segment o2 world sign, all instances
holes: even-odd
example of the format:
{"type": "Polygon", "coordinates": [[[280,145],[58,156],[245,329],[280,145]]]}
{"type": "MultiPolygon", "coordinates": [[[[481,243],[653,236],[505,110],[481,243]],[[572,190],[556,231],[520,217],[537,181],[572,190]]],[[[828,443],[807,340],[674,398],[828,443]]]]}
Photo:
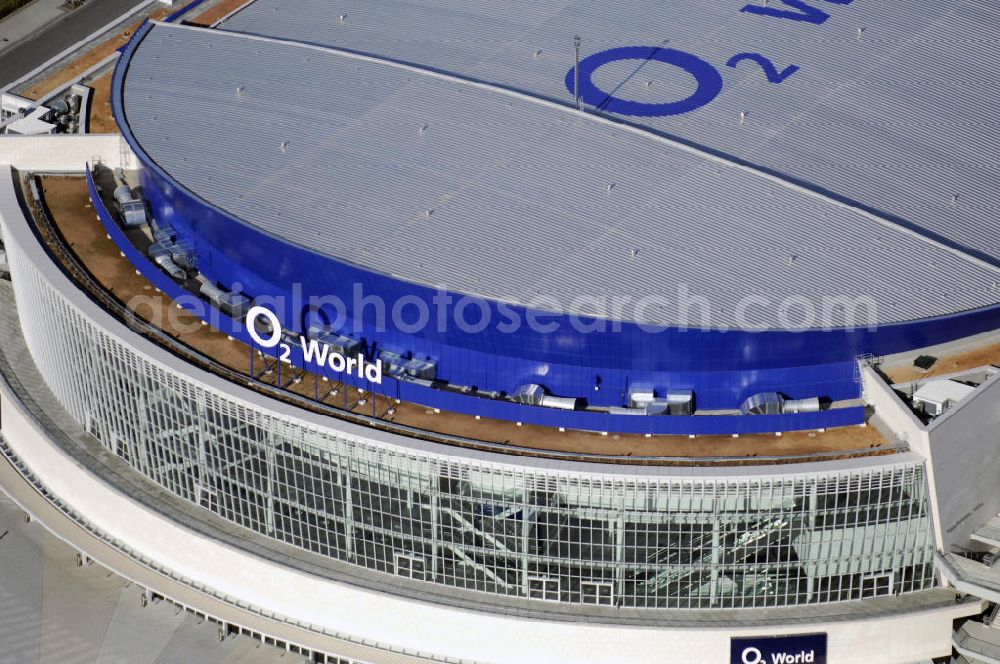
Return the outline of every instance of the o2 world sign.
{"type": "MultiPolygon", "coordinates": [[[[678,115],[690,112],[709,104],[723,91],[724,81],[718,69],[709,62],[694,54],[676,49],[657,46],[624,46],[595,53],[579,62],[579,97],[585,103],[608,113],[640,117],[654,117],[678,115]],[[674,66],[692,76],[696,83],[696,90],[685,99],[661,103],[644,103],[619,98],[598,88],[593,81],[593,75],[601,66],[622,60],[656,61],[674,66]]],[[[771,0],[762,3],[745,5],[740,11],[751,16],[821,25],[831,16],[824,8],[830,5],[850,5],[854,0],[771,0]]],[[[746,61],[758,65],[769,83],[781,84],[800,69],[798,65],[788,64],[781,68],[765,55],[754,52],[742,52],[734,55],[725,62],[727,67],[736,68],[741,62],[746,61]]],[[[576,94],[577,69],[573,66],[566,75],[565,84],[570,94],[576,94]]]]}
{"type": "Polygon", "coordinates": [[[764,637],[732,638],[730,664],[826,664],[827,637],[826,633],[813,633],[782,636],[764,637]]]}
{"type": "MultiPolygon", "coordinates": [[[[300,335],[298,339],[303,362],[325,366],[338,373],[346,373],[375,384],[382,384],[383,364],[379,358],[373,362],[367,361],[363,354],[359,353],[354,357],[347,356],[320,342],[300,335]]],[[[292,346],[283,341],[284,337],[280,322],[276,314],[263,306],[254,306],[249,311],[246,318],[246,329],[253,342],[265,349],[278,349],[278,359],[283,362],[291,362],[292,346]],[[258,326],[261,319],[266,320],[266,328],[269,332],[262,334],[258,326]]]]}

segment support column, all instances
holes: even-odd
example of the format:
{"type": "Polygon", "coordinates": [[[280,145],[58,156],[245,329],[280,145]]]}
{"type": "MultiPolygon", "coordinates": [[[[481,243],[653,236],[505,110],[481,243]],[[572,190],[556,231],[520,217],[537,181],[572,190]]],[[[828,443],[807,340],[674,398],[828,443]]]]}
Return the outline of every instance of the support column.
{"type": "Polygon", "coordinates": [[[273,440],[271,436],[267,436],[266,441],[263,443],[265,456],[267,484],[266,491],[266,507],[265,522],[268,535],[274,536],[275,530],[274,507],[275,460],[275,456],[273,440]]]}
{"type": "Polygon", "coordinates": [[[718,520],[714,520],[712,526],[711,562],[710,601],[712,606],[718,605],[719,597],[719,593],[718,589],[720,577],[719,568],[721,561],[721,540],[719,524],[718,520]]]}
{"type": "Polygon", "coordinates": [[[429,506],[430,510],[431,542],[432,542],[431,579],[435,581],[438,579],[439,569],[440,538],[439,535],[439,496],[435,490],[431,489],[429,506]]]}
{"type": "Polygon", "coordinates": [[[522,519],[520,556],[521,576],[521,593],[524,597],[528,597],[529,589],[528,579],[530,562],[529,557],[530,517],[531,513],[529,505],[525,502],[522,507],[522,519]]]}
{"type": "Polygon", "coordinates": [[[614,579],[615,594],[614,601],[615,606],[620,606],[624,598],[624,568],[625,546],[625,520],[624,515],[620,515],[614,523],[615,556],[614,579]]]}
{"type": "Polygon", "coordinates": [[[345,525],[345,551],[347,560],[353,561],[355,557],[354,550],[354,529],[353,498],[351,476],[349,469],[349,458],[340,455],[338,467],[338,481],[343,488],[344,495],[345,525]]]}
{"type": "MultiPolygon", "coordinates": [[[[808,514],[807,521],[809,532],[815,531],[818,507],[818,496],[817,485],[814,480],[810,485],[808,503],[808,514]]],[[[806,591],[806,602],[811,602],[815,590],[815,578],[807,572],[806,591]]],[[[806,565],[807,571],[809,566],[806,565]]]]}
{"type": "MultiPolygon", "coordinates": [[[[210,482],[208,463],[208,458],[207,447],[209,439],[207,428],[207,409],[204,394],[200,394],[197,405],[198,428],[197,426],[199,483],[202,492],[214,491],[214,482],[210,482]]],[[[199,494],[195,499],[200,503],[201,497],[199,494]]]]}

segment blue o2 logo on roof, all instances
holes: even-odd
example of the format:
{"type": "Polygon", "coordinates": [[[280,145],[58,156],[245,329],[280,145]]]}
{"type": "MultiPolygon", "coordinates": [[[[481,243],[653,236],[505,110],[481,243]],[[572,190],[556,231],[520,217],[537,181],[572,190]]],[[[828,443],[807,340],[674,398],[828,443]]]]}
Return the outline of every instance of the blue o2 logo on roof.
{"type": "MultiPolygon", "coordinates": [[[[667,116],[687,113],[709,103],[717,97],[723,86],[723,79],[715,67],[701,58],[686,52],[668,48],[645,46],[630,46],[611,49],[594,54],[581,61],[579,65],[580,98],[583,102],[608,112],[625,115],[645,117],[667,116]],[[652,104],[621,99],[599,89],[593,82],[593,75],[601,66],[621,60],[657,61],[678,67],[694,77],[698,86],[695,92],[685,99],[666,103],[652,104]]],[[[570,93],[574,92],[576,73],[575,66],[566,75],[566,85],[570,93]]]]}
{"type": "MultiPolygon", "coordinates": [[[[641,117],[672,116],[691,112],[712,102],[723,90],[724,82],[719,70],[712,64],[696,55],[676,49],[654,46],[624,46],[599,52],[587,57],[570,69],[565,78],[565,84],[570,94],[579,96],[581,101],[600,110],[616,114],[641,117]],[[684,99],[660,103],[645,103],[619,98],[612,93],[600,90],[593,82],[593,75],[601,66],[622,60],[658,61],[676,67],[693,76],[698,86],[694,93],[684,99]]],[[[758,18],[822,26],[831,16],[817,0],[776,0],[774,5],[747,4],[739,11],[744,15],[758,18]]],[[[735,69],[740,62],[747,61],[757,65],[771,84],[781,84],[800,69],[793,64],[780,68],[766,56],[753,51],[734,54],[725,65],[735,69]]],[[[827,4],[850,5],[855,0],[825,0],[827,4]]],[[[859,28],[858,35],[859,40],[864,30],[859,28]]]]}

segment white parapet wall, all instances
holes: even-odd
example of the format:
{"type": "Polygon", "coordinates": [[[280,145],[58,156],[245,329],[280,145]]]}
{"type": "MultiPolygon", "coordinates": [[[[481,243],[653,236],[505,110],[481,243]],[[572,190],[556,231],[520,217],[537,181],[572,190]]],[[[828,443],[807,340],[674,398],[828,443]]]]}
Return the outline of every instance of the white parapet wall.
{"type": "Polygon", "coordinates": [[[57,134],[40,136],[0,135],[0,164],[9,164],[14,168],[21,171],[77,173],[85,172],[87,163],[101,163],[110,168],[131,168],[134,163],[131,151],[122,144],[119,134],[57,134]]]}
{"type": "Polygon", "coordinates": [[[880,420],[891,433],[899,439],[906,442],[919,451],[926,445],[926,431],[922,422],[906,405],[887,382],[870,366],[862,363],[860,370],[865,400],[873,407],[880,420]]]}
{"type": "Polygon", "coordinates": [[[937,485],[931,457],[930,438],[926,427],[886,381],[870,366],[862,364],[860,368],[865,401],[874,408],[879,420],[894,436],[908,444],[913,452],[919,454],[927,460],[926,473],[936,548],[942,549],[943,542],[937,485]]]}

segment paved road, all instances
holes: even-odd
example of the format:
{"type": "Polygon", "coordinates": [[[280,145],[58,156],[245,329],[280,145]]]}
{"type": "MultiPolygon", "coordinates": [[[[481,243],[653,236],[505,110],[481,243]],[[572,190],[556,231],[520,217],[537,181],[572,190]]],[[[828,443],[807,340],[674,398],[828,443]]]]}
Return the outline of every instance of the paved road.
{"type": "Polygon", "coordinates": [[[34,0],[27,5],[9,15],[0,21],[0,54],[9,49],[14,47],[22,40],[30,36],[38,30],[62,18],[68,11],[65,5],[65,0],[34,0]]]}
{"type": "Polygon", "coordinates": [[[67,14],[0,55],[0,88],[26,74],[47,60],[143,2],[143,0],[91,0],[82,7],[67,14]]]}

